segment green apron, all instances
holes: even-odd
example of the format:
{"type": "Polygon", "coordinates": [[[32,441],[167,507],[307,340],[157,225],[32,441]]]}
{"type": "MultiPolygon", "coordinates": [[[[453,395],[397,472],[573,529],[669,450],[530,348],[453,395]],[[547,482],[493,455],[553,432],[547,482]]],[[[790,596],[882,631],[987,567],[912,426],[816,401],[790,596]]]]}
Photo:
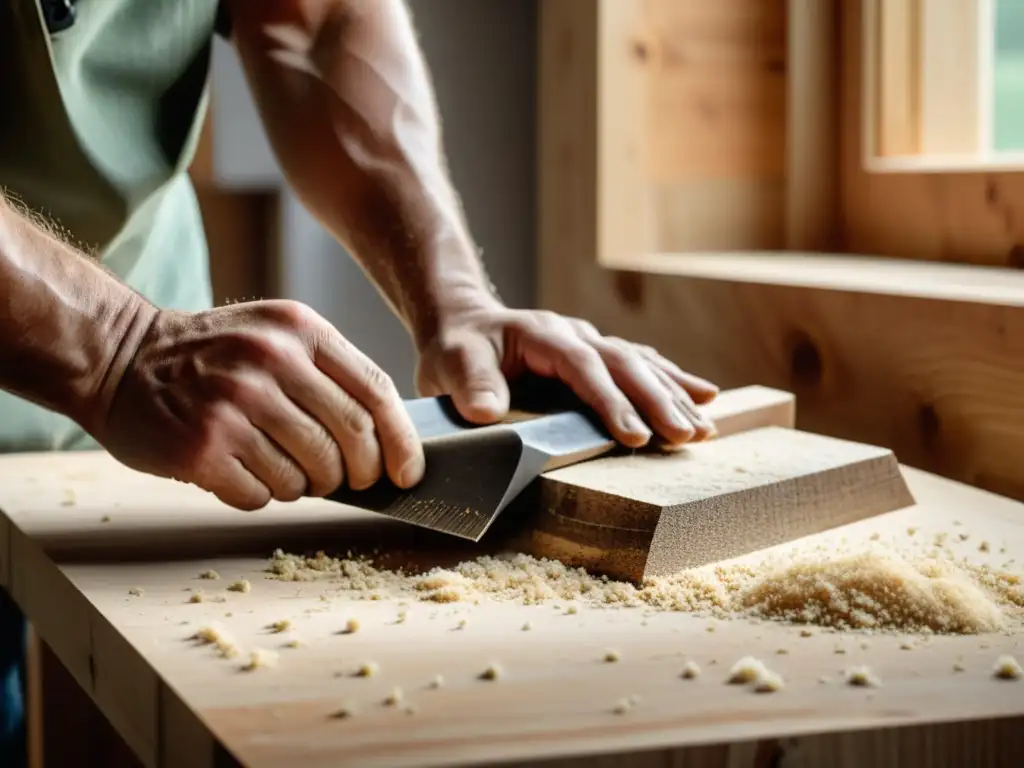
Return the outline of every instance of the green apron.
{"type": "MultiPolygon", "coordinates": [[[[0,0],[0,188],[56,223],[72,241],[99,257],[105,266],[159,307],[193,310],[209,307],[211,300],[206,245],[198,203],[186,171],[194,153],[208,99],[207,81],[217,0],[78,0],[75,24],[51,35],[46,28],[39,0],[0,0]]],[[[0,391],[0,452],[95,448],[95,443],[74,422],[0,391]]]]}

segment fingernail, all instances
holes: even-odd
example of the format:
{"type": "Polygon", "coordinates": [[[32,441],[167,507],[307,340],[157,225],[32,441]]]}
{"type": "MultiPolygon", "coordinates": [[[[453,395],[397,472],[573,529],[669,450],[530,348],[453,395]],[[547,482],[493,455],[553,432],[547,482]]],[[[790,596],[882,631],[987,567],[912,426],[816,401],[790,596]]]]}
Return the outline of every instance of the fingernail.
{"type": "Polygon", "coordinates": [[[407,461],[399,473],[399,483],[404,488],[409,488],[415,485],[421,481],[425,472],[425,460],[423,454],[418,454],[407,461]]]}
{"type": "Polygon", "coordinates": [[[500,409],[500,403],[498,397],[494,392],[488,390],[472,391],[468,398],[469,404],[472,408],[494,413],[500,409]]]}
{"type": "Polygon", "coordinates": [[[672,419],[675,426],[682,431],[692,436],[696,431],[693,418],[676,405],[672,410],[672,419]]]}
{"type": "Polygon", "coordinates": [[[633,435],[642,436],[646,439],[650,439],[653,433],[639,417],[638,415],[632,412],[628,412],[621,418],[621,425],[624,431],[633,435]]]}

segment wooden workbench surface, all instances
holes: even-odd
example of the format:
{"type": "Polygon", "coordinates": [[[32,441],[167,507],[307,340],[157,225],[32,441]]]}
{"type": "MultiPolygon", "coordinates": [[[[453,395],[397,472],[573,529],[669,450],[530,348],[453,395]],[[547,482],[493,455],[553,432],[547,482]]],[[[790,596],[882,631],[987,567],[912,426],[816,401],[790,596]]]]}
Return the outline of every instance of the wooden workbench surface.
{"type": "MultiPolygon", "coordinates": [[[[942,765],[1024,764],[1020,720],[999,721],[1024,716],[1024,682],[994,680],[991,667],[1001,653],[1024,654],[1015,631],[970,637],[935,637],[904,651],[902,636],[817,632],[806,638],[795,625],[725,621],[634,608],[554,607],[491,601],[442,605],[394,599],[355,601],[333,593],[327,583],[268,580],[268,557],[277,545],[291,551],[378,543],[383,549],[447,563],[485,550],[313,499],[249,514],[231,511],[197,489],[136,474],[97,454],[11,456],[0,460],[0,577],[43,637],[147,765],[196,768],[224,764],[227,753],[245,766],[450,766],[512,761],[519,765],[590,755],[627,755],[621,765],[676,765],[664,750],[693,747],[700,766],[756,765],[768,743],[782,744],[790,765],[856,765],[869,754],[878,766],[895,755],[930,754],[942,765]],[[783,690],[766,695],[723,683],[731,665],[746,654],[760,658],[786,679],[783,690]],[[211,622],[224,628],[244,654],[230,661],[188,638],[211,622]],[[867,663],[883,682],[881,688],[855,688],[842,683],[842,670],[867,663]],[[255,646],[279,653],[276,666],[246,672],[239,669],[255,646]],[[382,704],[395,685],[417,712],[382,704]],[[679,674],[688,659],[703,668],[698,679],[684,680],[679,674]],[[498,681],[480,680],[478,675],[492,662],[504,670],[498,681]],[[295,631],[275,636],[266,627],[278,620],[290,620],[295,631]],[[225,591],[230,581],[245,578],[253,585],[248,593],[225,591]],[[378,663],[380,671],[367,678],[353,676],[361,663],[378,663]],[[626,714],[613,713],[617,701],[638,696],[626,714]],[[358,708],[351,718],[330,717],[345,704],[358,708]],[[961,725],[892,731],[893,727],[947,723],[961,725]],[[622,654],[617,664],[602,661],[609,647],[622,654]],[[342,633],[349,617],[360,622],[358,633],[342,633]],[[222,575],[218,582],[198,579],[209,568],[222,575]],[[188,602],[196,589],[208,595],[205,603],[188,602]],[[446,682],[438,689],[428,687],[437,674],[446,682]],[[292,636],[302,642],[298,648],[282,647],[292,636]],[[862,736],[807,736],[845,732],[862,736]]],[[[972,533],[971,557],[998,563],[1024,551],[1024,506],[907,468],[904,472],[918,505],[813,538],[825,543],[904,535],[912,526],[921,538],[952,529],[954,518],[972,533]],[[980,537],[992,541],[991,555],[975,551],[980,537]]]]}

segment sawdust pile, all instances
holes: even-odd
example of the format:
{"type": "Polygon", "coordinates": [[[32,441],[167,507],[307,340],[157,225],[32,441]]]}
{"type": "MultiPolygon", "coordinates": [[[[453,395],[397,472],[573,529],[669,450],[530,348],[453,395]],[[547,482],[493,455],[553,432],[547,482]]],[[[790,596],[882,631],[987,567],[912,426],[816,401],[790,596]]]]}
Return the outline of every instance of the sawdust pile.
{"type": "Polygon", "coordinates": [[[818,549],[763,559],[755,564],[710,566],[650,580],[639,586],[595,576],[555,561],[537,559],[521,554],[482,558],[416,575],[377,568],[368,559],[327,557],[323,552],[309,558],[276,551],[268,569],[272,578],[293,581],[325,580],[346,597],[373,599],[413,596],[419,600],[442,603],[473,602],[484,598],[534,604],[558,600],[575,600],[595,606],[644,608],[662,611],[680,611],[723,618],[744,616],[843,629],[960,634],[973,634],[1004,630],[1023,616],[1024,592],[1020,575],[955,557],[951,551],[937,549],[914,556],[864,548],[843,553],[818,549]]]}

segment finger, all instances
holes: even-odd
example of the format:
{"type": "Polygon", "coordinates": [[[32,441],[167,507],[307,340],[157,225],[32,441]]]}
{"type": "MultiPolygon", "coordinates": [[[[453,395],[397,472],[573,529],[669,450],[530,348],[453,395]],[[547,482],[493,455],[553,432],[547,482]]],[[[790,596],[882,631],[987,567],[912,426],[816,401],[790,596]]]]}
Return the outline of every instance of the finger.
{"type": "Polygon", "coordinates": [[[672,394],[674,405],[685,413],[697,432],[692,439],[696,441],[703,441],[715,435],[716,431],[714,424],[704,417],[689,395],[668,373],[658,367],[651,367],[652,371],[672,394]]]}
{"type": "Polygon", "coordinates": [[[222,453],[217,461],[203,461],[192,483],[203,489],[212,493],[224,504],[245,511],[255,511],[266,506],[272,498],[271,491],[234,456],[222,453]]]}
{"type": "Polygon", "coordinates": [[[643,421],[628,398],[618,387],[597,351],[574,335],[562,334],[531,334],[521,339],[524,360],[530,371],[538,375],[557,378],[569,385],[577,395],[599,415],[617,441],[628,447],[638,448],[648,443],[653,434],[643,421]]]}
{"type": "Polygon", "coordinates": [[[339,463],[334,468],[338,481],[328,492],[337,488],[345,481],[353,490],[363,490],[373,485],[380,479],[383,469],[382,450],[375,428],[373,416],[347,392],[334,381],[310,363],[300,363],[289,377],[282,379],[282,390],[300,408],[308,413],[321,424],[339,450],[339,463]]]}
{"type": "Polygon", "coordinates": [[[510,395],[506,379],[500,368],[500,362],[493,347],[486,338],[476,335],[471,335],[454,343],[442,353],[440,366],[444,390],[451,394],[453,402],[461,415],[471,422],[481,424],[493,423],[505,417],[508,412],[510,395]]]}
{"type": "MultiPolygon", "coordinates": [[[[298,406],[281,391],[277,397],[264,398],[249,414],[251,422],[285,452],[301,469],[307,481],[306,494],[316,497],[322,497],[339,487],[344,482],[344,467],[341,448],[323,424],[298,406]]],[[[309,373],[327,379],[310,363],[309,373]]]]}
{"type": "Polygon", "coordinates": [[[604,361],[615,382],[643,414],[659,435],[671,445],[687,443],[697,435],[697,429],[692,420],[691,412],[677,401],[678,388],[668,386],[666,380],[659,377],[651,363],[629,344],[600,338],[594,345],[604,361]]]}
{"type": "Polygon", "coordinates": [[[425,469],[425,459],[418,433],[392,380],[364,354],[337,333],[316,346],[314,360],[317,367],[336,384],[332,407],[322,419],[342,447],[350,487],[357,489],[367,488],[379,479],[383,466],[392,482],[403,488],[411,487],[422,479],[425,469]]]}
{"type": "Polygon", "coordinates": [[[299,499],[305,492],[308,485],[307,477],[293,460],[269,438],[251,424],[247,431],[237,439],[234,448],[234,454],[239,460],[270,492],[273,497],[279,501],[290,502],[299,499]]]}
{"type": "Polygon", "coordinates": [[[644,356],[663,370],[687,392],[695,403],[703,405],[709,403],[716,397],[720,390],[716,385],[700,377],[684,371],[677,365],[663,356],[654,349],[648,347],[643,349],[644,356]]]}

